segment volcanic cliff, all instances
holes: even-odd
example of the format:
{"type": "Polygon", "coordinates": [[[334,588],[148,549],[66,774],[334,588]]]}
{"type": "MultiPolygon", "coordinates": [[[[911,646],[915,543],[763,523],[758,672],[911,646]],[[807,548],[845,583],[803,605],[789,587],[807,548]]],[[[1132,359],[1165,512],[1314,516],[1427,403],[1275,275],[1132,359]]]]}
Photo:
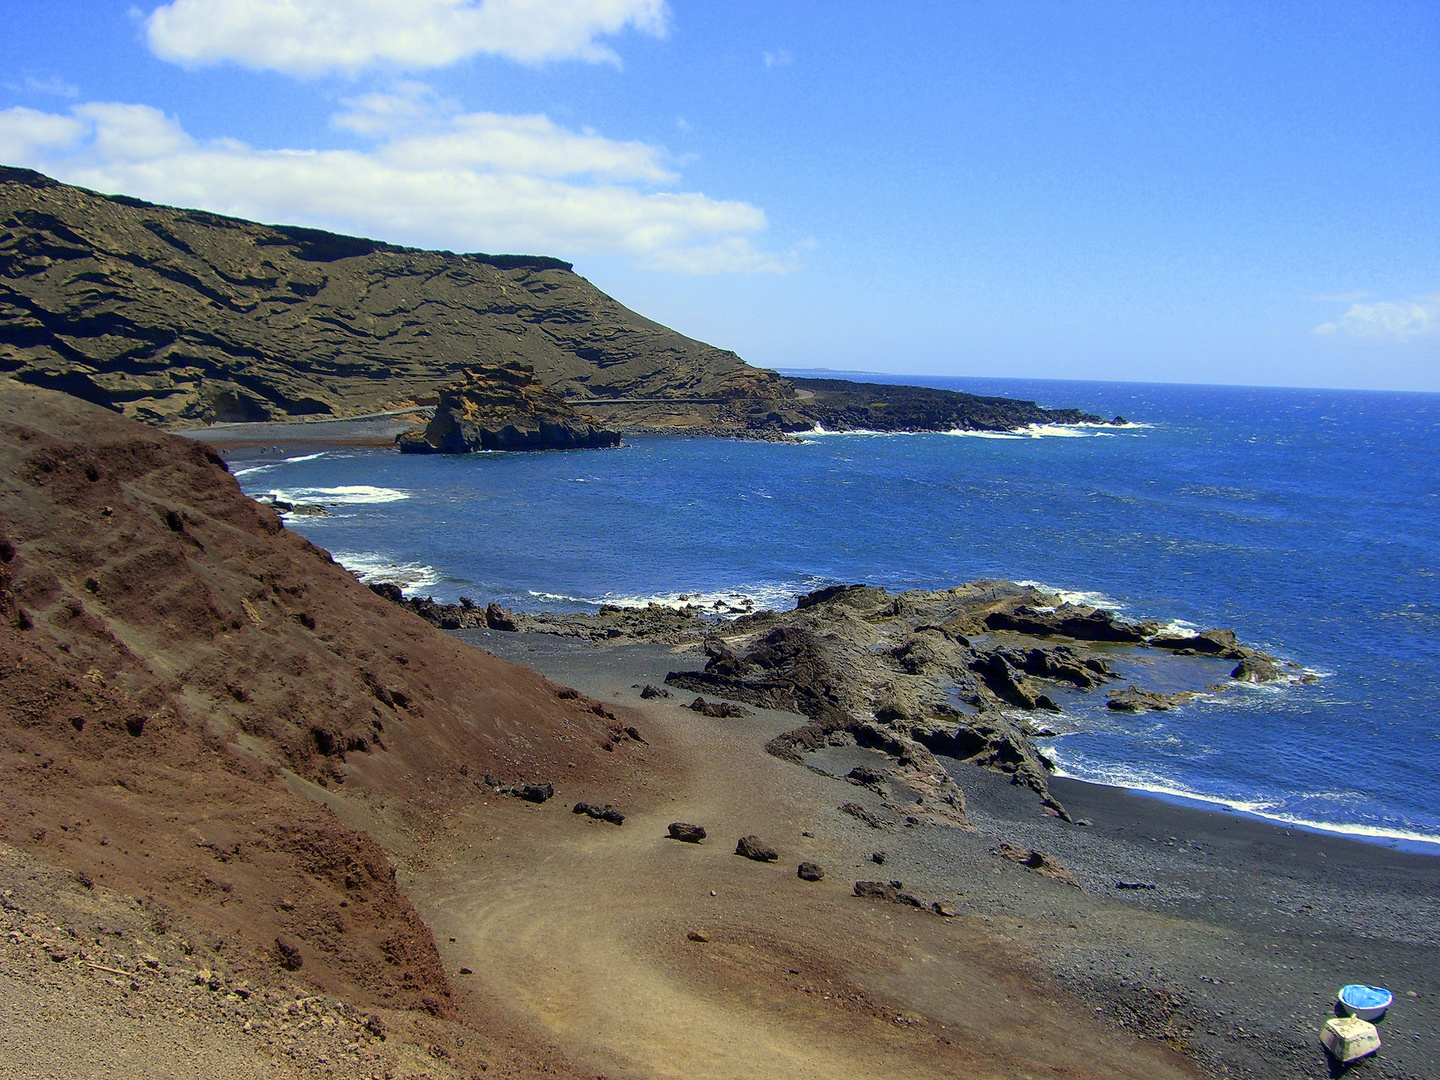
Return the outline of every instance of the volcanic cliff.
{"type": "Polygon", "coordinates": [[[286,971],[358,1005],[450,1015],[452,993],[429,930],[399,887],[389,851],[419,851],[438,824],[456,810],[496,796],[496,782],[516,784],[564,774],[570,785],[612,784],[640,746],[608,710],[531,672],[470,648],[378,597],[308,541],[284,529],[274,511],[245,497],[219,457],[206,445],[145,427],[78,399],[0,378],[0,845],[14,845],[92,885],[136,897],[158,924],[181,918],[226,941],[228,963],[264,981],[286,971]]]}
{"type": "MultiPolygon", "coordinates": [[[[267,226],[201,211],[177,209],[64,185],[30,170],[0,167],[0,369],[22,382],[57,389],[161,427],[185,429],[210,423],[354,416],[436,402],[439,390],[463,374],[522,365],[595,428],[774,436],[815,426],[893,430],[1006,429],[1098,419],[1074,410],[1046,410],[1031,402],[832,380],[797,382],[749,365],[735,354],[688,338],[629,310],[552,257],[431,252],[291,226],[267,226]]],[[[516,396],[517,414],[531,410],[516,396]]]]}

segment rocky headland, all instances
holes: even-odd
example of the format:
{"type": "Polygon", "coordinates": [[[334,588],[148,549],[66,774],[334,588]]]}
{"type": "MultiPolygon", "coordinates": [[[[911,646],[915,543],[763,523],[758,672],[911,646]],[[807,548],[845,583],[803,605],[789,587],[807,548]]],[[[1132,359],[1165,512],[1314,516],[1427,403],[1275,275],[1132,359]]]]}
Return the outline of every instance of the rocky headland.
{"type": "MultiPolygon", "coordinates": [[[[1078,412],[949,392],[821,380],[794,381],[749,365],[734,353],[686,337],[629,310],[575,273],[570,264],[551,257],[426,251],[298,227],[268,225],[90,192],[28,170],[0,167],[0,371],[24,383],[59,390],[158,426],[183,431],[213,424],[360,418],[434,403],[467,371],[487,383],[488,430],[528,429],[531,399],[516,393],[508,419],[495,391],[519,365],[557,399],[544,406],[576,429],[567,407],[600,431],[682,433],[777,439],[812,427],[894,430],[1004,429],[1098,419],[1078,412]]],[[[453,427],[421,437],[429,445],[469,446],[453,427]]]]}

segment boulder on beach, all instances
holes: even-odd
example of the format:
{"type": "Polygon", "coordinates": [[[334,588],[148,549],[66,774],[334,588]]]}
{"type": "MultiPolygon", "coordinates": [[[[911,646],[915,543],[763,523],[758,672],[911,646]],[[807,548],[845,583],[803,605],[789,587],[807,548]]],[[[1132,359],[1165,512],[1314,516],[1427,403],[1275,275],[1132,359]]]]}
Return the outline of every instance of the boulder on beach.
{"type": "Polygon", "coordinates": [[[818,882],[824,878],[824,870],[816,863],[809,861],[802,861],[797,868],[797,876],[802,880],[813,882],[818,882]]]}
{"type": "Polygon", "coordinates": [[[574,805],[572,812],[576,814],[582,814],[596,820],[608,822],[618,826],[623,825],[625,818],[624,814],[608,804],[602,806],[580,801],[574,805]]]}
{"type": "Polygon", "coordinates": [[[778,853],[775,848],[768,844],[756,835],[748,835],[743,837],[738,841],[735,854],[755,861],[766,862],[775,862],[778,858],[778,853]]]}
{"type": "Polygon", "coordinates": [[[668,827],[668,837],[684,842],[697,844],[706,838],[707,834],[706,830],[703,826],[684,822],[672,822],[668,827]]]}

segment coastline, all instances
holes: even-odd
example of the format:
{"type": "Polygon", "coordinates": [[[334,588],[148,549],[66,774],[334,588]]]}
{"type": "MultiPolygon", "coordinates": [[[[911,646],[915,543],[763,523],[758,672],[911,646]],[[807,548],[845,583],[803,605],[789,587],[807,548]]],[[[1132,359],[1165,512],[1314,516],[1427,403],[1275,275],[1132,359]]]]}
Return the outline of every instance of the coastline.
{"type": "MultiPolygon", "coordinates": [[[[1321,1077],[1331,1075],[1317,1036],[1341,984],[1359,980],[1391,987],[1398,1002],[1380,1029],[1385,1047],[1366,1075],[1419,1079],[1440,1074],[1440,1048],[1430,1034],[1440,1028],[1440,929],[1431,917],[1440,898],[1440,860],[1350,838],[1318,835],[1218,810],[1207,810],[1058,776],[1050,781],[1082,827],[1046,816],[1030,794],[996,773],[954,761],[947,763],[965,795],[973,831],[955,828],[872,829],[834,809],[844,801],[875,802],[866,789],[839,777],[820,779],[821,797],[805,808],[822,826],[813,830],[845,864],[833,872],[847,880],[891,876],[924,899],[947,899],[959,913],[954,920],[934,919],[967,941],[975,935],[1011,955],[1035,978],[1050,981],[1111,1028],[1178,1048],[1212,1076],[1321,1077]],[[1070,871],[1082,888],[1060,884],[992,854],[1000,842],[1043,851],[1070,871]],[[876,847],[888,851],[883,871],[866,860],[876,847]],[[1155,888],[1116,888],[1119,881],[1155,888]]],[[[677,657],[663,645],[625,645],[600,648],[548,636],[471,630],[454,632],[463,640],[611,701],[691,717],[676,701],[641,703],[635,683],[654,682],[677,657]]],[[[708,721],[740,733],[755,720],[708,721]]],[[[795,771],[795,786],[818,772],[781,762],[795,771]]]]}

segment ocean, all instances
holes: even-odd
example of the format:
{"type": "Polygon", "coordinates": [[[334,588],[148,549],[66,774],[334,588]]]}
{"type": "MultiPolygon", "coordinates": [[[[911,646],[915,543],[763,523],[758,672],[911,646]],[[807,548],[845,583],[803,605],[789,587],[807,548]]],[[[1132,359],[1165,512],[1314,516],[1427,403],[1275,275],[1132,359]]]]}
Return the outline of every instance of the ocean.
{"type": "MultiPolygon", "coordinates": [[[[1128,419],[1128,425],[1042,428],[1007,434],[812,434],[796,445],[679,437],[633,437],[619,450],[433,457],[373,449],[243,450],[227,455],[246,493],[326,504],[329,517],[291,517],[287,523],[367,579],[396,581],[409,592],[527,609],[592,610],[602,603],[690,602],[789,607],[795,595],[838,581],[930,590],[982,577],[1032,581],[1122,613],[1190,628],[1233,627],[1242,641],[1293,665],[1285,685],[1232,686],[1167,712],[1127,715],[1105,709],[1103,692],[1067,695],[1047,750],[1060,774],[1413,849],[1440,852],[1440,468],[1440,395],[1171,385],[882,376],[886,380],[1013,397],[1128,419]]],[[[1200,689],[1225,681],[1229,666],[1211,660],[1160,666],[1140,651],[1116,662],[1129,681],[1147,689],[1200,689]]]]}

